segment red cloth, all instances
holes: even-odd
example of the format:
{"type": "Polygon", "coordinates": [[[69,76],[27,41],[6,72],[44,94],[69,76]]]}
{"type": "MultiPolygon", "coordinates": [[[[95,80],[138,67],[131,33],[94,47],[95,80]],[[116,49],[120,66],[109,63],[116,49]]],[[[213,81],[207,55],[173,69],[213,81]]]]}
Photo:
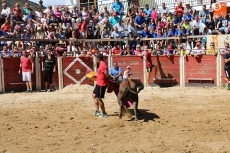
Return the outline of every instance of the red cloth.
{"type": "Polygon", "coordinates": [[[102,86],[107,86],[108,80],[105,75],[104,72],[107,71],[108,73],[108,68],[106,64],[104,63],[106,62],[101,61],[99,65],[98,71],[97,74],[97,85],[102,86]]]}
{"type": "Polygon", "coordinates": [[[152,66],[152,65],[151,52],[150,54],[148,50],[146,53],[146,67],[148,68],[152,66]]]}
{"type": "Polygon", "coordinates": [[[81,23],[78,25],[78,28],[81,33],[82,32],[86,32],[87,23],[85,21],[81,23]]]}

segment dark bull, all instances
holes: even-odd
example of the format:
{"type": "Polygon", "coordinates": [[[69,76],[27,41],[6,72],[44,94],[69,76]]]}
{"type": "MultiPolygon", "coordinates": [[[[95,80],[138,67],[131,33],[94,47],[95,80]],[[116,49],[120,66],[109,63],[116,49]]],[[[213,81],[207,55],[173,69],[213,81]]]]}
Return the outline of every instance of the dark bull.
{"type": "Polygon", "coordinates": [[[123,109],[126,113],[127,107],[129,107],[128,101],[129,102],[131,102],[134,106],[135,121],[136,120],[138,120],[137,115],[141,115],[138,109],[138,105],[139,99],[138,94],[144,87],[142,83],[141,83],[139,79],[137,80],[132,81],[125,79],[120,82],[120,84],[114,81],[109,81],[108,93],[109,92],[115,91],[114,92],[117,96],[117,101],[120,107],[120,112],[119,117],[122,118],[123,109]]]}

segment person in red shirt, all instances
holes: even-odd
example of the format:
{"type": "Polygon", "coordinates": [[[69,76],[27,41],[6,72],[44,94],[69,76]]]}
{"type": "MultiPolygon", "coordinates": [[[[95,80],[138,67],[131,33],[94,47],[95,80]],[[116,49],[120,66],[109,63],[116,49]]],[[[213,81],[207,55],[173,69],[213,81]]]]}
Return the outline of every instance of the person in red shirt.
{"type": "Polygon", "coordinates": [[[153,50],[154,49],[150,48],[148,49],[147,47],[145,57],[146,64],[147,76],[146,75],[148,82],[147,80],[147,84],[149,87],[149,82],[150,82],[152,81],[148,79],[150,79],[150,74],[152,71],[153,68],[155,71],[154,80],[156,80],[158,70],[158,66],[152,64],[152,58],[151,57],[153,50]]]}
{"type": "Polygon", "coordinates": [[[86,37],[85,32],[86,34],[86,32],[88,21],[87,17],[85,20],[81,22],[78,26],[78,28],[80,32],[82,37],[86,37]]]}
{"type": "Polygon", "coordinates": [[[105,93],[107,86],[109,78],[108,68],[106,64],[103,60],[103,55],[101,54],[97,54],[96,59],[97,57],[97,62],[99,66],[97,72],[97,78],[96,82],[97,82],[93,92],[93,96],[96,110],[94,114],[94,115],[105,118],[109,116],[108,115],[105,110],[104,102],[103,102],[102,98],[104,98],[105,93]],[[101,112],[99,111],[99,107],[100,105],[101,112]]]}
{"type": "Polygon", "coordinates": [[[22,55],[24,56],[21,56],[20,61],[20,68],[18,72],[20,75],[22,70],[22,77],[23,81],[27,82],[26,83],[27,91],[25,92],[31,92],[32,94],[32,80],[31,75],[34,71],[34,62],[33,57],[24,50],[23,52],[22,50],[22,55]]]}
{"type": "Polygon", "coordinates": [[[114,47],[112,49],[112,55],[121,55],[122,51],[122,50],[119,46],[119,42],[116,42],[114,47]]]}
{"type": "Polygon", "coordinates": [[[175,14],[178,18],[180,23],[182,20],[183,15],[184,11],[184,8],[181,1],[177,4],[179,5],[175,7],[174,12],[175,10],[175,14]]]}

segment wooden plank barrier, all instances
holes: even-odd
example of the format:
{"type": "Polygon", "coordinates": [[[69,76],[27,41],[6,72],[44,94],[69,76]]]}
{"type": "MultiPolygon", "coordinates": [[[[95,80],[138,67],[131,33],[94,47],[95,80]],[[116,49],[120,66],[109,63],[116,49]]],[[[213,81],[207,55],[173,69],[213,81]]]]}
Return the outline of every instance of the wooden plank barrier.
{"type": "MultiPolygon", "coordinates": [[[[143,84],[144,82],[143,65],[143,59],[139,56],[112,56],[112,60],[114,64],[114,62],[118,63],[119,67],[120,65],[122,69],[122,73],[123,72],[125,71],[127,66],[130,66],[131,67],[131,71],[133,76],[133,78],[139,78],[143,84]]],[[[113,66],[113,64],[110,65],[113,66]]],[[[123,75],[123,73],[121,74],[123,75]]]]}
{"type": "Polygon", "coordinates": [[[217,71],[216,58],[218,57],[211,55],[205,55],[197,58],[195,58],[192,56],[187,56],[184,61],[185,61],[185,81],[186,85],[193,85],[198,84],[207,83],[215,85],[217,84],[217,71]]]}
{"type": "MultiPolygon", "coordinates": [[[[85,84],[94,85],[94,82],[90,81],[87,80],[85,76],[87,70],[92,70],[93,72],[93,58],[91,57],[67,57],[69,58],[64,58],[62,59],[63,77],[63,82],[64,86],[66,86],[72,84],[85,84]]],[[[107,59],[104,60],[107,61],[107,59]]]]}
{"type": "Polygon", "coordinates": [[[165,56],[152,56],[152,60],[153,64],[154,65],[158,66],[158,70],[157,79],[153,80],[154,76],[155,78],[155,74],[154,69],[150,74],[149,84],[153,83],[162,86],[169,86],[178,85],[180,82],[180,67],[179,56],[173,56],[169,57],[165,56]]]}
{"type": "MultiPolygon", "coordinates": [[[[4,82],[5,92],[14,91],[19,91],[26,90],[26,87],[25,82],[22,81],[22,74],[20,74],[18,73],[20,61],[20,58],[3,58],[3,66],[4,82]]],[[[32,73],[33,90],[36,89],[36,71],[34,71],[33,75],[32,73]]]]}

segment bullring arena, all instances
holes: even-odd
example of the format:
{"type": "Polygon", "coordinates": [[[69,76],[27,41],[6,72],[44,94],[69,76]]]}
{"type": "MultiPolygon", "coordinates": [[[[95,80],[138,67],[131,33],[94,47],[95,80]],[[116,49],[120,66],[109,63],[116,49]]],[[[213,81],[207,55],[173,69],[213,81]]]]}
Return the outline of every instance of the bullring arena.
{"type": "Polygon", "coordinates": [[[130,116],[134,113],[132,108],[129,109],[129,113],[121,119],[117,118],[119,110],[114,93],[106,93],[105,103],[109,118],[100,118],[93,116],[94,107],[91,95],[93,87],[86,85],[70,85],[61,90],[51,93],[34,93],[30,94],[22,93],[10,93],[0,95],[0,129],[1,133],[0,144],[0,153],[22,153],[26,152],[51,153],[91,152],[112,153],[136,152],[155,153],[177,153],[181,152],[186,153],[228,153],[230,150],[230,118],[229,91],[213,87],[190,87],[182,88],[178,87],[166,88],[160,88],[156,87],[145,89],[139,93],[140,101],[139,107],[142,115],[137,122],[130,120],[130,116]]]}

